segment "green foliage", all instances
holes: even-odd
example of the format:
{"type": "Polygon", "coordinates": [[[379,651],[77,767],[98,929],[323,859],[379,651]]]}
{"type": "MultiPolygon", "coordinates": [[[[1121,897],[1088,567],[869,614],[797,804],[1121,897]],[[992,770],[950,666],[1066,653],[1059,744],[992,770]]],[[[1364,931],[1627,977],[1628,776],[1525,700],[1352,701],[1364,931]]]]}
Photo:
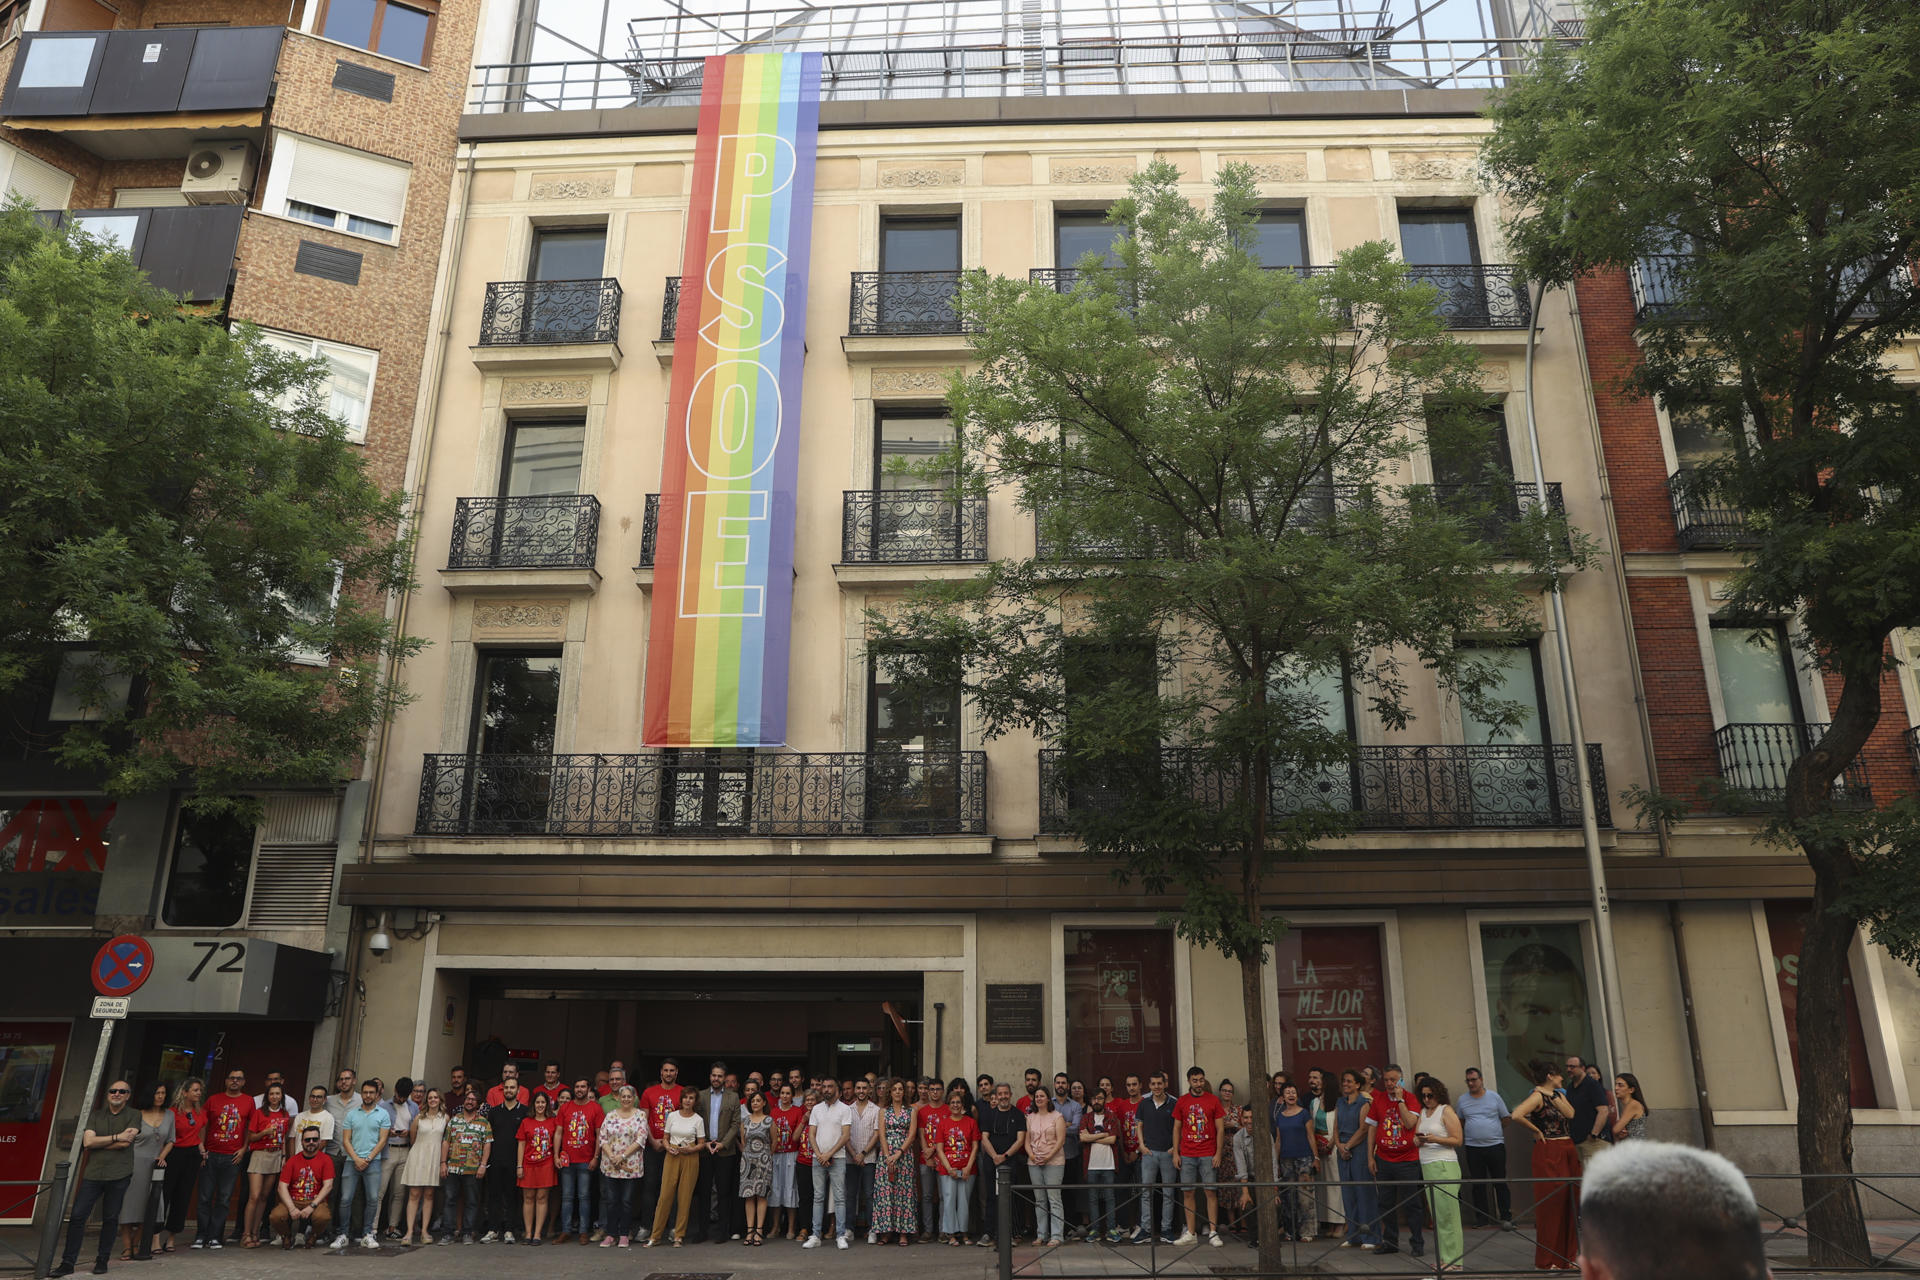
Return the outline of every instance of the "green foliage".
{"type": "Polygon", "coordinates": [[[0,603],[0,696],[28,709],[43,698],[65,655],[76,649],[97,655],[79,667],[78,695],[102,716],[34,742],[64,765],[99,776],[115,795],[183,784],[209,796],[243,787],[322,783],[337,778],[399,696],[381,680],[385,658],[414,650],[383,615],[388,593],[410,589],[408,543],[397,538],[403,499],[380,489],[325,407],[324,367],[267,349],[245,326],[232,332],[149,286],[125,256],[75,232],[49,232],[18,206],[0,214],[0,575],[10,586],[0,603]],[[288,664],[295,650],[326,652],[332,667],[288,664]],[[133,699],[119,704],[110,686],[131,679],[133,699]]]}
{"type": "MultiPolygon", "coordinates": [[[[1291,796],[1350,761],[1353,744],[1324,725],[1321,689],[1347,672],[1360,713],[1397,728],[1410,723],[1420,673],[1496,720],[1524,713],[1489,696],[1492,673],[1462,651],[1476,639],[1525,635],[1534,625],[1522,579],[1529,565],[1483,539],[1491,506],[1440,500],[1409,481],[1411,457],[1428,441],[1470,449],[1488,429],[1474,349],[1452,340],[1436,314],[1434,289],[1411,281],[1383,243],[1348,250],[1326,275],[1263,269],[1250,252],[1255,189],[1243,166],[1222,170],[1209,208],[1196,208],[1166,163],[1141,174],[1111,217],[1124,234],[1111,269],[1089,257],[1072,292],[974,273],[963,284],[960,309],[977,327],[978,372],[956,383],[949,398],[960,443],[939,468],[965,485],[1010,487],[1053,555],[990,564],[976,580],[925,584],[900,608],[870,614],[872,644],[891,653],[897,687],[937,686],[957,669],[988,736],[1027,731],[1064,749],[1056,779],[1073,804],[1072,832],[1123,879],[1180,896],[1182,934],[1236,958],[1261,957],[1283,924],[1259,908],[1261,881],[1274,866],[1353,826],[1345,806],[1274,801],[1276,784],[1291,796]]],[[[1568,541],[1563,524],[1524,524],[1541,548],[1568,541]]]]}

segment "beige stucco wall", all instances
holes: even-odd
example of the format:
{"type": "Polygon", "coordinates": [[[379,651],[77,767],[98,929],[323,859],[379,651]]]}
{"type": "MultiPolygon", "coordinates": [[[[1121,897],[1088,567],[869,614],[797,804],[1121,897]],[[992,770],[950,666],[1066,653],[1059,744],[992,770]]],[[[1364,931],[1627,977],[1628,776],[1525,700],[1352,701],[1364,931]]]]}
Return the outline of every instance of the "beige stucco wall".
{"type": "Polygon", "coordinates": [[[1457,1078],[1468,1064],[1479,1064],[1483,1056],[1475,1011],[1474,990],[1480,979],[1469,959],[1467,921],[1461,912],[1401,909],[1399,920],[1410,1044],[1401,1048],[1401,1065],[1409,1071],[1426,1070],[1450,1079],[1457,1078]]]}
{"type": "Polygon", "coordinates": [[[1061,993],[1052,981],[1053,935],[1051,917],[1038,912],[985,913],[977,919],[978,989],[973,993],[975,1026],[980,1029],[974,1073],[986,1072],[998,1079],[1019,1080],[1024,1069],[1035,1065],[1050,1075],[1059,1057],[1053,1031],[1061,993]],[[986,986],[999,983],[1042,983],[1044,988],[1043,1041],[1029,1044],[985,1043],[986,986]]]}
{"type": "Polygon", "coordinates": [[[1681,913],[1710,1100],[1715,1111],[1780,1111],[1786,1104],[1777,1062],[1764,983],[1772,978],[1759,964],[1750,906],[1747,902],[1684,904],[1681,913]]]}

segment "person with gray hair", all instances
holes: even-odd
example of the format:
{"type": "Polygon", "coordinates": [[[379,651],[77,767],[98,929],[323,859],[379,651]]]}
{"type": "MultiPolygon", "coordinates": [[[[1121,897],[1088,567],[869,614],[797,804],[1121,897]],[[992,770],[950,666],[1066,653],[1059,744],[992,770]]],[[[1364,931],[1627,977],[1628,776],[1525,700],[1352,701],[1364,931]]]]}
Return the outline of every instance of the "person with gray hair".
{"type": "Polygon", "coordinates": [[[1740,1169],[1720,1155],[1681,1145],[1642,1139],[1599,1153],[1586,1168],[1580,1192],[1581,1247],[1578,1261],[1583,1280],[1770,1280],[1757,1204],[1740,1169]]]}

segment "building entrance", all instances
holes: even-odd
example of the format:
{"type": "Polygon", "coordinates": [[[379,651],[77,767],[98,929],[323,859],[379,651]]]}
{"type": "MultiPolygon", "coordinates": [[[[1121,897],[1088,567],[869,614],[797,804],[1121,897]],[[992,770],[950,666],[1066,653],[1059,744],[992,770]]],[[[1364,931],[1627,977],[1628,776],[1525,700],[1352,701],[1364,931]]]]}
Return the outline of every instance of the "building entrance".
{"type": "Polygon", "coordinates": [[[682,1081],[704,1084],[709,1062],[722,1059],[743,1080],[750,1071],[833,1075],[837,1079],[922,1073],[922,976],[827,972],[562,972],[473,974],[465,1064],[482,1079],[497,1079],[503,1062],[517,1061],[523,1079],[538,1079],[546,1062],[557,1064],[568,1082],[620,1060],[639,1088],[655,1082],[663,1059],[679,1061],[682,1081]],[[904,1039],[884,1006],[889,1004],[905,1025],[910,1040],[904,1039]]]}

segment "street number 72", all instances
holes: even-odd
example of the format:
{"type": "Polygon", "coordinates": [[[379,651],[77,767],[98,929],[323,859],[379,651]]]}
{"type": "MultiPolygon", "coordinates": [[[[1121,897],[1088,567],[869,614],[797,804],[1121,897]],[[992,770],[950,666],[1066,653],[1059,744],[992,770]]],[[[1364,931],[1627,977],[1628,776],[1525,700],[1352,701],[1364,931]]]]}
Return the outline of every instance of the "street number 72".
{"type": "Polygon", "coordinates": [[[206,953],[189,974],[188,982],[196,981],[220,952],[230,952],[229,956],[212,971],[216,973],[243,973],[241,963],[245,955],[244,945],[239,942],[196,941],[191,944],[197,948],[204,948],[206,953]]]}

